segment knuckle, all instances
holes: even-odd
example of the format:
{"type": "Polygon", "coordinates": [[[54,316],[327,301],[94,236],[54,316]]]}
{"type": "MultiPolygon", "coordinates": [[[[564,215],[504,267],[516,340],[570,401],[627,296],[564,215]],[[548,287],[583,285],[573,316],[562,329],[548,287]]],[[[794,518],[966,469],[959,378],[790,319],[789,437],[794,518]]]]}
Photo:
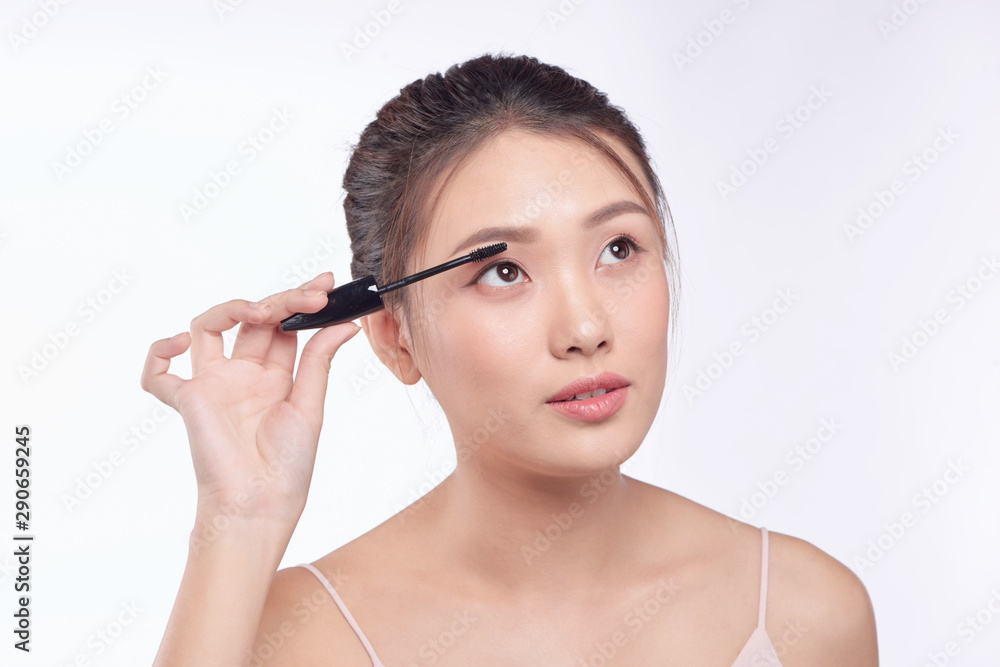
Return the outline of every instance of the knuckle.
{"type": "Polygon", "coordinates": [[[294,294],[302,291],[301,288],[295,288],[272,294],[261,300],[261,303],[274,305],[288,300],[294,294]]]}
{"type": "Polygon", "coordinates": [[[248,301],[243,299],[232,299],[224,303],[219,304],[203,312],[192,319],[190,324],[192,332],[196,328],[203,328],[205,322],[213,319],[215,315],[221,311],[226,312],[239,309],[245,307],[248,301]]]}

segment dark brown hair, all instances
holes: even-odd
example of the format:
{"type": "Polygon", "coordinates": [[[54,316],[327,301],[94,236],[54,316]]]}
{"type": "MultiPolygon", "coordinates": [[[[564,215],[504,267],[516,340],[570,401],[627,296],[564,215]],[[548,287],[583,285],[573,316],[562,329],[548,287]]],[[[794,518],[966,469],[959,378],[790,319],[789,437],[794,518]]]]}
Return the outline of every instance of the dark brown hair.
{"type": "MultiPolygon", "coordinates": [[[[426,239],[431,213],[445,184],[463,160],[490,139],[506,131],[517,130],[577,139],[593,147],[619,169],[649,210],[659,219],[658,233],[669,276],[677,283],[675,247],[666,240],[674,234],[671,216],[660,183],[651,166],[642,137],[621,108],[612,105],[605,94],[559,67],[545,64],[530,56],[485,55],[451,66],[444,75],[436,73],[410,83],[380,109],[355,146],[342,183],[346,193],[344,205],[353,256],[351,270],[354,280],[372,274],[380,285],[405,277],[417,269],[408,264],[426,239]],[[605,137],[614,137],[638,160],[652,198],[605,137]]],[[[411,304],[405,288],[386,295],[387,308],[399,302],[405,315],[411,304]]],[[[671,288],[671,326],[678,302],[671,288]]]]}

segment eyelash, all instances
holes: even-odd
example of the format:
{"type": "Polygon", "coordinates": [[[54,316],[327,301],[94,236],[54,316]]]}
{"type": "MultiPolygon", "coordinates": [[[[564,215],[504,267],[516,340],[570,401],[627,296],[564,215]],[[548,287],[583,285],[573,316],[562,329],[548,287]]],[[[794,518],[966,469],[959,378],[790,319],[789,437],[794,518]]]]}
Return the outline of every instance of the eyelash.
{"type": "MultiPolygon", "coordinates": [[[[643,251],[643,249],[638,243],[635,238],[626,233],[621,233],[602,248],[602,255],[603,250],[617,243],[623,242],[627,243],[630,248],[630,256],[618,263],[628,262],[634,255],[643,251]]],[[[524,270],[514,262],[506,259],[501,259],[490,264],[484,267],[480,270],[469,284],[470,286],[478,283],[486,273],[496,267],[509,264],[517,267],[519,272],[524,270]]]]}

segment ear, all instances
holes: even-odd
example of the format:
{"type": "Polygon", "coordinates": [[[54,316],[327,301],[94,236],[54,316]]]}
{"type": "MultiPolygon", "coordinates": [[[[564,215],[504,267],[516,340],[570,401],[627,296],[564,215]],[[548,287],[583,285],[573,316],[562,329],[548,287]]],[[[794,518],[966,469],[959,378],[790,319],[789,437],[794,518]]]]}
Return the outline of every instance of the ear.
{"type": "Polygon", "coordinates": [[[412,346],[405,322],[399,323],[400,318],[386,308],[380,310],[361,318],[361,326],[379,360],[402,382],[407,385],[414,384],[422,377],[410,352],[412,346]],[[395,330],[398,329],[398,337],[395,330]]]}

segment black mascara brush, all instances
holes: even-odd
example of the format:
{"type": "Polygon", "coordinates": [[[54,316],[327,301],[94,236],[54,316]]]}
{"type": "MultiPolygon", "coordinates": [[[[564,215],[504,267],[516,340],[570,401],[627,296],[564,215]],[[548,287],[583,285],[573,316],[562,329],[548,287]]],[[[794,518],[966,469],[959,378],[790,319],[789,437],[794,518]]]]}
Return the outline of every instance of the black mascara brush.
{"type": "Polygon", "coordinates": [[[508,245],[502,242],[474,250],[469,254],[417,273],[386,285],[380,288],[376,287],[374,276],[368,276],[337,287],[327,293],[329,303],[316,313],[297,313],[281,321],[281,330],[290,331],[325,327],[353,320],[384,308],[381,295],[469,262],[478,262],[505,251],[508,245]]]}

